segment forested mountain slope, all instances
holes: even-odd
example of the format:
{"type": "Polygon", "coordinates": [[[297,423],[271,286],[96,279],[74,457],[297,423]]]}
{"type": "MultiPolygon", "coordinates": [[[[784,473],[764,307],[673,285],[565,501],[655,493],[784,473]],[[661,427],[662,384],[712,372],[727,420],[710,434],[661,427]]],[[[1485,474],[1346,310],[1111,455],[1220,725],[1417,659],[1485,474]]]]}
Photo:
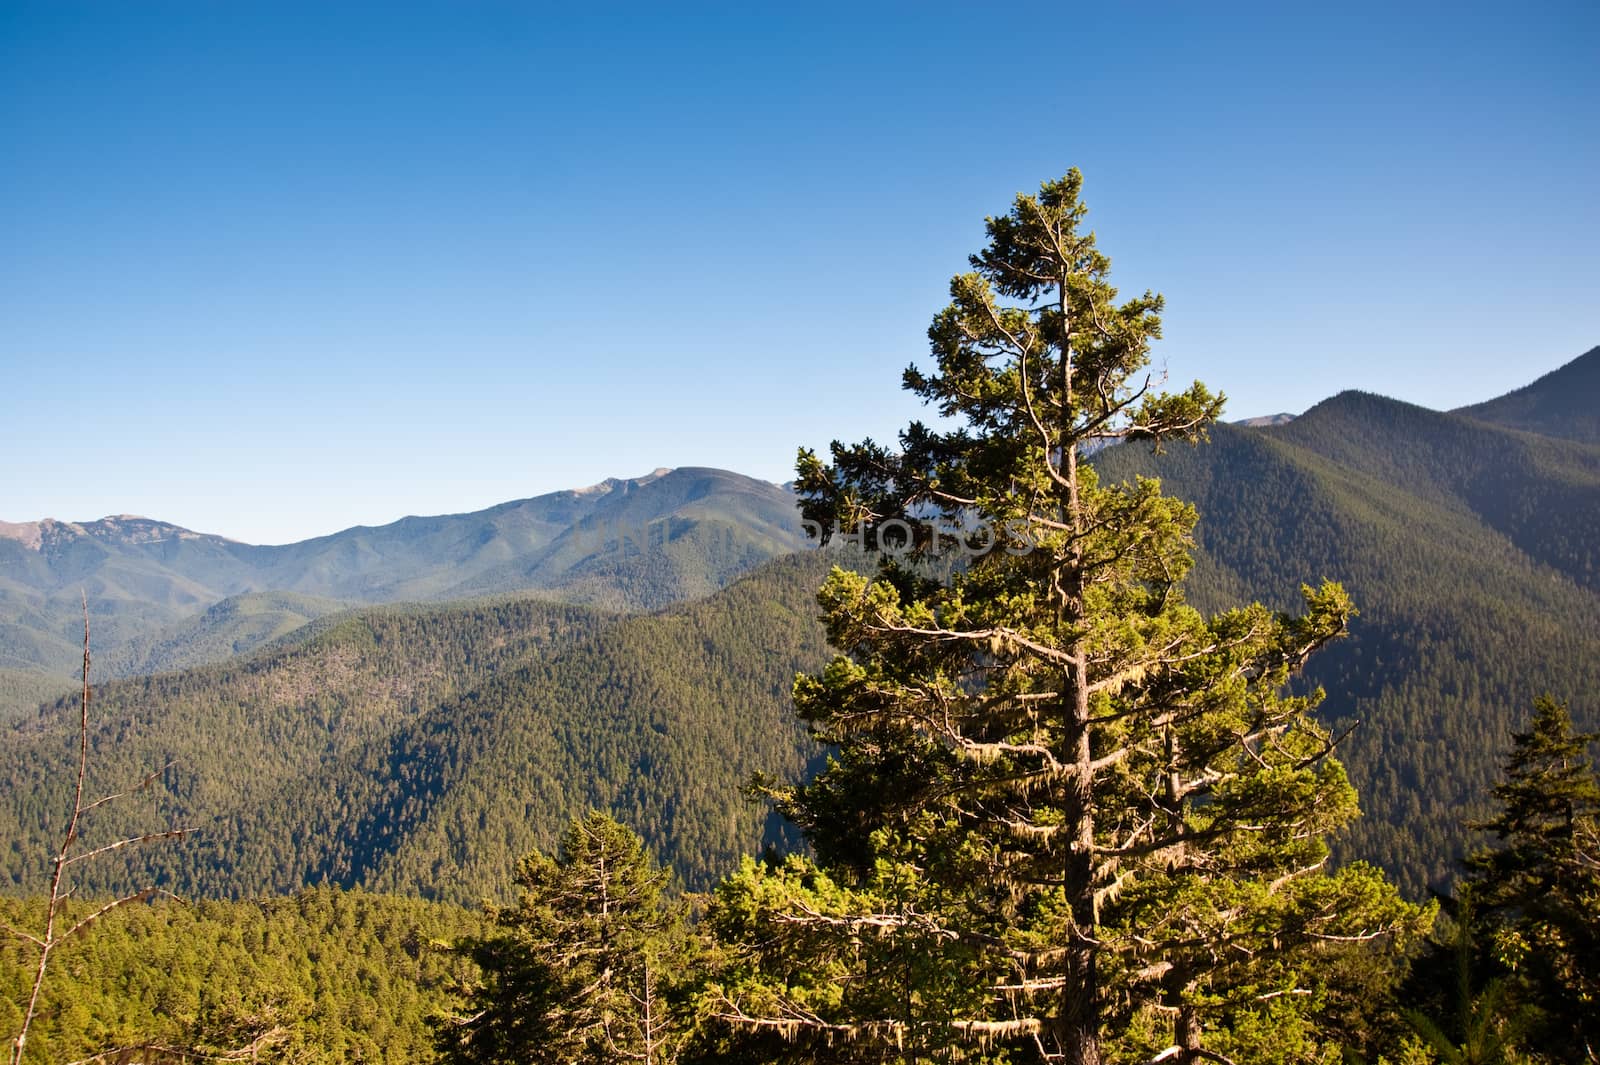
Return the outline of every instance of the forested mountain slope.
{"type": "Polygon", "coordinates": [[[1590,443],[1600,443],[1600,347],[1596,347],[1577,359],[1524,387],[1483,403],[1461,408],[1454,412],[1474,419],[1541,434],[1590,443]]]}
{"type": "MultiPolygon", "coordinates": [[[[89,792],[118,792],[154,769],[173,764],[151,796],[161,809],[141,803],[105,809],[90,831],[148,830],[155,819],[198,826],[234,805],[255,806],[290,780],[378,739],[551,644],[581,640],[601,628],[607,617],[584,609],[524,599],[445,609],[384,607],[331,620],[308,639],[290,647],[199,669],[114,682],[95,688],[89,792]]],[[[41,832],[55,833],[69,803],[70,765],[76,741],[75,697],[68,696],[0,732],[0,836],[13,844],[2,859],[7,882],[38,885],[41,832]]]]}
{"type": "Polygon", "coordinates": [[[1536,437],[1370,395],[1345,392],[1279,428],[1217,426],[1210,445],[1153,456],[1135,445],[1113,449],[1096,458],[1103,476],[1158,475],[1166,490],[1197,505],[1200,561],[1188,591],[1195,604],[1214,609],[1256,598],[1288,608],[1301,581],[1342,580],[1362,611],[1349,638],[1313,659],[1308,678],[1328,688],[1327,717],[1360,723],[1342,749],[1367,815],[1344,842],[1344,854],[1380,860],[1412,894],[1446,880],[1466,835],[1461,819],[1479,809],[1513,726],[1522,722],[1535,695],[1546,690],[1570,701],[1581,724],[1600,723],[1600,519],[1600,447],[1536,437]]]}
{"type": "Polygon", "coordinates": [[[30,713],[41,703],[52,700],[74,689],[75,685],[63,676],[38,671],[0,668],[0,725],[20,715],[30,713]]]}
{"type": "MultiPolygon", "coordinates": [[[[740,797],[740,788],[756,770],[796,779],[816,753],[792,717],[788,693],[796,671],[818,665],[824,650],[813,597],[830,557],[804,552],[768,564],[710,598],[655,614],[618,617],[528,599],[436,609],[382,607],[322,623],[313,639],[218,667],[106,684],[95,699],[91,791],[112,790],[172,761],[148,803],[121,808],[94,825],[102,834],[175,823],[198,828],[196,836],[85,871],[87,889],[109,889],[152,874],[184,893],[233,897],[330,882],[470,902],[505,888],[520,854],[551,843],[570,818],[592,807],[609,810],[637,829],[688,884],[705,886],[770,834],[767,813],[740,797]]],[[[0,870],[13,890],[37,890],[44,872],[39,855],[67,804],[75,711],[69,697],[0,737],[0,839],[13,841],[0,870]]]]}
{"type": "Polygon", "coordinates": [[[349,604],[286,592],[254,592],[230,597],[159,630],[134,636],[104,653],[96,656],[102,677],[127,677],[174,671],[242,655],[296,632],[313,620],[348,609],[349,604]]]}
{"type": "Polygon", "coordinates": [[[557,599],[643,611],[708,594],[743,572],[800,544],[791,494],[783,487],[720,470],[684,468],[516,501],[468,514],[408,518],[380,527],[360,527],[286,546],[253,546],[143,518],[125,516],[78,524],[55,521],[0,523],[0,669],[63,675],[71,672],[81,637],[80,590],[87,592],[101,659],[120,675],[195,665],[249,650],[301,620],[355,604],[452,599],[538,589],[557,599]],[[216,617],[206,613],[221,602],[250,593],[279,593],[256,600],[242,599],[216,617]]]}

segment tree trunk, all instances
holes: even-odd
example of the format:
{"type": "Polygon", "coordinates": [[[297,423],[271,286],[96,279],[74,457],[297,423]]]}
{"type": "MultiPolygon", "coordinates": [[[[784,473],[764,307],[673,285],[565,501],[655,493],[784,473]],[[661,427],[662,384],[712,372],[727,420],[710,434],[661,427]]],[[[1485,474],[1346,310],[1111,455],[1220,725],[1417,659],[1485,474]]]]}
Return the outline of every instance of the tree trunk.
{"type": "Polygon", "coordinates": [[[1191,1005],[1181,1005],[1175,1023],[1175,1037],[1177,1045],[1184,1049],[1180,1060],[1187,1065],[1205,1060],[1199,1052],[1202,1048],[1202,1032],[1201,1023],[1196,1009],[1191,1005]]]}
{"type": "MultiPolygon", "coordinates": [[[[1062,1049],[1068,1065],[1100,1065],[1097,948],[1093,938],[1097,920],[1093,883],[1094,797],[1087,652],[1080,637],[1070,645],[1065,702],[1067,753],[1076,771],[1064,797],[1067,822],[1073,829],[1063,872],[1066,895],[1072,916],[1060,1017],[1062,1049]]],[[[1083,521],[1072,393],[1072,361],[1068,277],[1062,276],[1058,292],[1063,331],[1059,340],[1061,367],[1061,419],[1059,444],[1065,484],[1058,485],[1059,521],[1075,533],[1065,564],[1052,575],[1059,595],[1058,619],[1070,627],[1081,624],[1085,610],[1085,579],[1082,541],[1083,521]]]]}
{"type": "Polygon", "coordinates": [[[1097,953],[1094,937],[1096,922],[1093,876],[1094,817],[1087,682],[1080,653],[1070,670],[1073,698],[1071,711],[1074,739],[1072,757],[1079,770],[1068,790],[1066,808],[1068,823],[1075,827],[1065,865],[1065,888],[1072,915],[1062,1003],[1062,1046],[1068,1065],[1096,1065],[1100,1064],[1097,953]]]}

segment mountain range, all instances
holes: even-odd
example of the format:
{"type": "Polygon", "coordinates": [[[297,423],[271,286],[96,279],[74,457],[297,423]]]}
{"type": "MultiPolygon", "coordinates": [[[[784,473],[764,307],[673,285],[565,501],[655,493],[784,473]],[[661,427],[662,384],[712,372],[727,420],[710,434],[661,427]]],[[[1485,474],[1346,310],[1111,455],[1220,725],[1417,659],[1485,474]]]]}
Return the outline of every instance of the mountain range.
{"type": "MultiPolygon", "coordinates": [[[[794,780],[819,757],[788,708],[792,676],[826,656],[812,594],[835,554],[789,551],[794,523],[787,489],[713,470],[676,471],[461,516],[350,532],[340,547],[309,540],[263,571],[298,575],[295,588],[244,589],[190,617],[191,636],[124,644],[133,659],[198,654],[209,636],[249,629],[254,652],[194,668],[106,683],[96,693],[95,786],[111,788],[171,762],[146,801],[96,826],[99,832],[177,822],[202,829],[195,838],[95,872],[91,887],[111,889],[152,873],[182,891],[232,897],[326,882],[466,901],[503,889],[519,852],[551,841],[575,811],[606,808],[637,828],[687,885],[703,886],[750,849],[786,839],[783,828],[741,797],[740,787],[755,770],[794,780]],[[609,566],[577,534],[610,513],[660,529],[661,559],[620,551],[609,566]],[[464,546],[476,528],[503,545],[542,522],[542,546],[492,561],[464,546]],[[472,601],[349,608],[347,595],[476,596],[472,601]]],[[[1342,392],[1290,421],[1214,427],[1209,444],[1154,454],[1134,444],[1106,449],[1093,459],[1104,479],[1154,474],[1201,513],[1189,599],[1207,610],[1256,599],[1290,610],[1302,581],[1343,580],[1361,611],[1348,638],[1313,659],[1304,682],[1327,690],[1322,712],[1347,739],[1341,750],[1367,815],[1339,843],[1341,857],[1377,860],[1414,896],[1447,882],[1515,728],[1542,691],[1570,700],[1579,727],[1600,726],[1600,436],[1581,415],[1600,405],[1600,347],[1525,389],[1455,412],[1438,412],[1368,393],[1342,392]]],[[[39,882],[38,855],[64,807],[76,717],[72,699],[35,704],[0,731],[0,837],[14,842],[0,860],[0,881],[19,891],[39,882]]],[[[154,541],[106,554],[98,573],[128,573],[154,541]]]]}
{"type": "Polygon", "coordinates": [[[86,593],[103,675],[124,676],[196,665],[251,650],[321,615],[361,604],[447,600],[532,590],[560,600],[627,610],[647,610],[708,594],[769,558],[794,550],[801,541],[791,493],[783,487],[721,470],[683,467],[507,503],[469,514],[406,518],[380,527],[360,527],[284,546],[251,545],[128,514],[79,523],[50,520],[0,524],[0,667],[11,690],[27,693],[70,675],[81,653],[81,594],[86,593]]]}

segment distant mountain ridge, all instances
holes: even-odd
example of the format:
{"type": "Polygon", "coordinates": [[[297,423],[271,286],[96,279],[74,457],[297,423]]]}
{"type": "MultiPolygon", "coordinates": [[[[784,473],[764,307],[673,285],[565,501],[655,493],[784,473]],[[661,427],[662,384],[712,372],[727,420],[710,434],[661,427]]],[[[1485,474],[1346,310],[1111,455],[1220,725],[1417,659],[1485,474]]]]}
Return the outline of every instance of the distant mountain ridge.
{"type": "Polygon", "coordinates": [[[96,521],[78,523],[47,518],[36,521],[16,523],[0,521],[0,539],[12,540],[25,548],[44,553],[62,551],[77,539],[88,538],[137,544],[157,543],[171,540],[213,540],[230,543],[224,538],[194,532],[172,524],[153,520],[137,515],[124,514],[104,517],[96,521]]]}
{"type": "Polygon", "coordinates": [[[762,562],[800,546],[800,532],[789,489],[727,471],[687,466],[509,502],[472,513],[406,518],[378,527],[361,526],[285,546],[251,545],[148,518],[124,515],[87,522],[44,520],[0,524],[0,668],[62,675],[73,667],[81,640],[79,589],[86,590],[101,659],[133,672],[152,664],[137,647],[168,640],[167,651],[156,656],[163,669],[198,664],[214,652],[235,653],[250,649],[249,634],[272,634],[280,627],[262,620],[260,602],[250,605],[248,624],[240,624],[240,612],[208,617],[206,612],[227,599],[272,593],[297,597],[289,613],[307,617],[354,605],[451,599],[524,591],[615,609],[648,610],[708,594],[762,562]],[[173,627],[194,630],[175,645],[173,627]]]}
{"type": "Polygon", "coordinates": [[[1526,386],[1486,402],[1457,409],[1454,413],[1476,420],[1530,432],[1592,444],[1600,443],[1600,374],[1600,345],[1526,386]]]}
{"type": "Polygon", "coordinates": [[[1234,421],[1231,424],[1249,427],[1267,427],[1285,424],[1294,420],[1296,415],[1284,411],[1277,414],[1245,418],[1234,421]]]}

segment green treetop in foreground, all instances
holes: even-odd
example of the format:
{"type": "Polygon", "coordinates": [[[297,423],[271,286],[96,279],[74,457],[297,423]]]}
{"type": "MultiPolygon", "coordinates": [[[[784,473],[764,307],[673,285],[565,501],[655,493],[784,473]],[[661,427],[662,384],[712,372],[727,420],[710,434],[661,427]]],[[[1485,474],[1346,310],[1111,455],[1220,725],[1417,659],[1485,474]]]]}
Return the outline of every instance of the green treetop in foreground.
{"type": "Polygon", "coordinates": [[[692,965],[682,905],[663,896],[668,875],[652,862],[638,836],[605,814],[592,813],[573,822],[562,838],[557,858],[535,852],[523,858],[516,879],[520,899],[514,907],[490,909],[494,933],[463,948],[480,966],[484,981],[469,993],[465,1015],[440,1024],[438,1043],[444,1060],[467,1065],[520,1062],[670,1064],[676,1060],[692,1028],[683,984],[692,965]]]}
{"type": "Polygon", "coordinates": [[[1325,836],[1358,815],[1355,796],[1313,711],[1322,693],[1285,694],[1286,682],[1314,651],[1344,633],[1354,608],[1337,583],[1306,590],[1302,616],[1277,615],[1257,604],[1205,618],[1182,597],[1196,513],[1150,480],[1104,485],[1081,459],[1086,447],[1114,440],[1198,441],[1223,404],[1202,386],[1162,395],[1144,372],[1163,301],[1150,293],[1120,303],[1079,201],[1081,177],[1075,170],[987,222],[988,242],[951,286],[952,302],[932,322],[933,371],[907,370],[904,383],[957,427],[908,426],[896,447],[833,444],[830,464],[802,450],[798,469],[804,516],[822,529],[912,550],[885,558],[877,580],[836,569],[818,596],[837,656],[822,673],[796,682],[796,709],[837,753],[813,783],[778,793],[781,808],[808,832],[818,861],[747,867],[723,885],[711,917],[722,937],[750,945],[718,988],[718,1015],[733,1027],[770,1038],[767,1060],[827,1044],[829,1060],[1100,1062],[1104,1060],[1315,1060],[1339,1034],[1341,974],[1358,968],[1349,957],[1422,922],[1371,867],[1328,871],[1325,836]],[[966,565],[920,564],[960,547],[966,565]]]}
{"type": "Polygon", "coordinates": [[[1600,1057],[1600,778],[1587,758],[1587,746],[1597,737],[1574,731],[1567,706],[1548,696],[1537,699],[1530,729],[1516,734],[1502,781],[1492,790],[1500,809],[1496,816],[1475,826],[1496,836],[1497,845],[1469,856],[1467,883],[1481,937],[1488,942],[1496,967],[1508,976],[1515,1002],[1534,1013],[1534,1040],[1557,1060],[1593,1061],[1600,1057]]]}

